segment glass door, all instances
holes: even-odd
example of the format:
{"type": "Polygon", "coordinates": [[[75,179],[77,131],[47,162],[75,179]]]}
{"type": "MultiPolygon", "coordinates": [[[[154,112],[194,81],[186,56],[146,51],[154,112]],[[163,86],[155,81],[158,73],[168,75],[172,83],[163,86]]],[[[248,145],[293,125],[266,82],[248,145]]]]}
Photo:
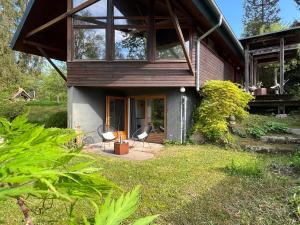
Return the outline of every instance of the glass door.
{"type": "Polygon", "coordinates": [[[117,130],[118,131],[118,135],[122,135],[122,139],[127,139],[127,101],[126,97],[107,96],[106,101],[106,125],[110,126],[117,130]]]}

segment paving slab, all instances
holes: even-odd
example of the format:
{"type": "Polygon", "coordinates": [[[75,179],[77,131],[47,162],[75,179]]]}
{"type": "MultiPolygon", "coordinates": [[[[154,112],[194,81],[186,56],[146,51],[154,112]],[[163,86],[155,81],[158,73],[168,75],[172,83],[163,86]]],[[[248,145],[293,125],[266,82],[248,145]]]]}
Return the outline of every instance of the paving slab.
{"type": "Polygon", "coordinates": [[[129,141],[129,153],[125,155],[118,155],[114,154],[114,145],[111,141],[111,143],[105,143],[105,150],[104,147],[101,143],[92,144],[84,146],[84,152],[88,153],[99,154],[110,157],[114,157],[126,159],[131,160],[135,160],[139,161],[148,160],[154,158],[156,154],[157,154],[164,149],[164,145],[152,143],[148,144],[146,142],[143,148],[143,143],[139,142],[135,142],[133,146],[133,141],[129,141]]]}

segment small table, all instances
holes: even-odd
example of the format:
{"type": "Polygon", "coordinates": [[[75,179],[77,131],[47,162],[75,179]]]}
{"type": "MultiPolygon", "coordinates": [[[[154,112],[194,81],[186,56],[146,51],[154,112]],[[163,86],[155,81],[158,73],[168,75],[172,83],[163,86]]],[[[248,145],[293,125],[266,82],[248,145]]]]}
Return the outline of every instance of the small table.
{"type": "Polygon", "coordinates": [[[128,154],[129,150],[129,144],[128,142],[124,142],[120,143],[121,142],[115,142],[114,145],[114,153],[118,155],[121,155],[128,154]]]}

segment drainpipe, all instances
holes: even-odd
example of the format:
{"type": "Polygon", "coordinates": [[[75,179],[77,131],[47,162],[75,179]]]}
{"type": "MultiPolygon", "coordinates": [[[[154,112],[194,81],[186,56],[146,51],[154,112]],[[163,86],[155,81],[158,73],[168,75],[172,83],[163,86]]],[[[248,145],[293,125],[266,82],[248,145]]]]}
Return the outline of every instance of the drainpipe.
{"type": "Polygon", "coordinates": [[[197,42],[196,46],[197,50],[196,62],[196,91],[199,92],[200,90],[200,56],[201,50],[200,52],[201,46],[201,41],[208,36],[218,28],[222,25],[223,21],[223,15],[220,13],[219,12],[220,15],[218,24],[217,24],[201,36],[197,38],[197,42]]]}

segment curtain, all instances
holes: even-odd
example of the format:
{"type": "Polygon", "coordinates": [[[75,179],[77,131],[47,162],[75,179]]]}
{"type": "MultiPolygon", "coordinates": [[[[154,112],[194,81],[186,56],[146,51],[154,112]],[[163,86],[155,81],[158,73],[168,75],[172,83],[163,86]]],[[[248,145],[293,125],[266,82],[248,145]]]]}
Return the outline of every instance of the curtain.
{"type": "Polygon", "coordinates": [[[130,137],[132,137],[133,133],[137,130],[137,126],[136,109],[136,100],[132,98],[130,100],[130,137]]]}

